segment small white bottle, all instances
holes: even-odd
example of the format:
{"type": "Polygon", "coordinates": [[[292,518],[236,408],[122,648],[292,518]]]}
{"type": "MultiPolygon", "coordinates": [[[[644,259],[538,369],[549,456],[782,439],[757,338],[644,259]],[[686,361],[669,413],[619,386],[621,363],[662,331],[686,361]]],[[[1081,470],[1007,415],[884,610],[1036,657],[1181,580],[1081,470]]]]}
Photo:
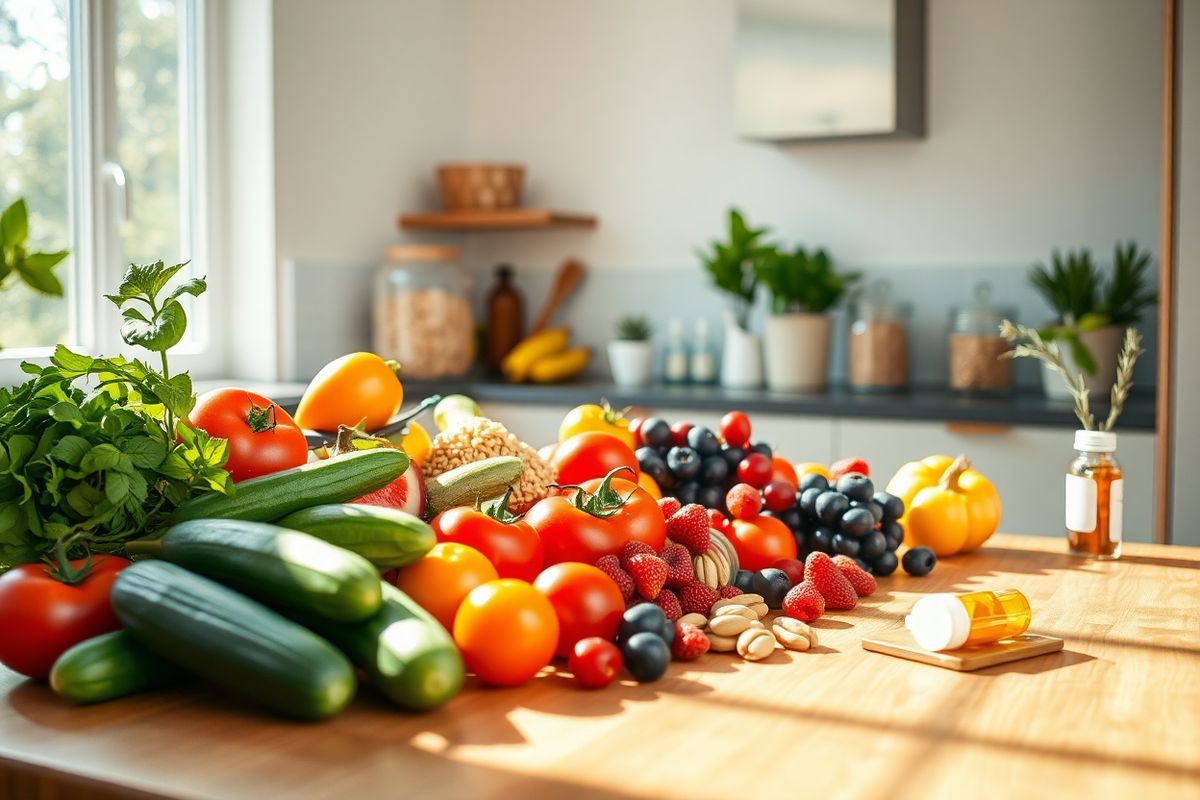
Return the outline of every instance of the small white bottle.
{"type": "Polygon", "coordinates": [[[710,341],[710,328],[709,321],[704,318],[696,319],[694,330],[694,341],[690,365],[690,373],[692,382],[698,384],[710,384],[715,382],[717,377],[717,368],[715,352],[710,341]]]}
{"type": "Polygon", "coordinates": [[[668,340],[664,357],[664,380],[668,383],[678,384],[687,382],[689,374],[689,357],[684,338],[684,329],[682,320],[678,318],[671,318],[668,323],[668,340]]]}

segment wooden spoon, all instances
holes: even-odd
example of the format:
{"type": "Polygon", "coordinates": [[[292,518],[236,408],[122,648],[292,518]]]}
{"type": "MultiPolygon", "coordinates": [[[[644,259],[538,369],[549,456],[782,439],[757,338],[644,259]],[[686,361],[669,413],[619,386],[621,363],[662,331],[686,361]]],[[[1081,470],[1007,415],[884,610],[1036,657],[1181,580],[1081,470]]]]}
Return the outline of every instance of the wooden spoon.
{"type": "Polygon", "coordinates": [[[568,259],[562,263],[558,269],[552,289],[539,315],[527,335],[533,335],[543,330],[552,320],[559,307],[581,284],[586,274],[586,269],[580,261],[573,259],[568,259]]]}

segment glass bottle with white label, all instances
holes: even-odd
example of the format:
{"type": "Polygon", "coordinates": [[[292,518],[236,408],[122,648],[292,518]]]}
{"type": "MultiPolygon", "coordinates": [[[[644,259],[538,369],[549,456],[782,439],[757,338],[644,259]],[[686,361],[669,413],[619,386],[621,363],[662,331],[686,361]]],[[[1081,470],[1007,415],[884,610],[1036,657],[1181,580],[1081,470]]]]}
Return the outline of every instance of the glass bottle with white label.
{"type": "Polygon", "coordinates": [[[1075,555],[1104,560],[1116,559],[1120,557],[1123,523],[1123,472],[1115,457],[1117,434],[1107,431],[1078,430],[1075,434],[1074,446],[1078,456],[1070,463],[1066,476],[1065,519],[1070,552],[1075,555]]]}

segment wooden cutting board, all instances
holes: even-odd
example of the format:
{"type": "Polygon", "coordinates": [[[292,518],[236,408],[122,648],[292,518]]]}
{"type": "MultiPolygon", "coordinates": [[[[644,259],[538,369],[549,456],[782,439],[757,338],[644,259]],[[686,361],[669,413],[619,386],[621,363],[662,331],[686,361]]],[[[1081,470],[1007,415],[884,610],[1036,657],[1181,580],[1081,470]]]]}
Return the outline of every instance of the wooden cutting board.
{"type": "Polygon", "coordinates": [[[862,639],[863,649],[959,671],[972,671],[1014,661],[1061,651],[1065,642],[1059,638],[1027,633],[1017,637],[988,645],[945,652],[928,651],[918,646],[906,628],[862,639]]]}

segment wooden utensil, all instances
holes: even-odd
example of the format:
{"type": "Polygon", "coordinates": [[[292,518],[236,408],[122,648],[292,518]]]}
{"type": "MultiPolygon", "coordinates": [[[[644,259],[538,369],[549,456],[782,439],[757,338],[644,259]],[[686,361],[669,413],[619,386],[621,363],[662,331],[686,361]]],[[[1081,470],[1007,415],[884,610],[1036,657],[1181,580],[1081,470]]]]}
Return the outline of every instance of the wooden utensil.
{"type": "Polygon", "coordinates": [[[586,269],[580,261],[573,259],[568,259],[562,263],[558,269],[553,286],[541,311],[526,336],[536,334],[548,326],[559,307],[581,284],[586,274],[586,269]]]}
{"type": "Polygon", "coordinates": [[[862,646],[865,650],[877,652],[958,671],[971,671],[1026,658],[1057,652],[1063,649],[1064,641],[1060,638],[1029,634],[1023,634],[1014,638],[982,646],[942,652],[927,651],[917,645],[908,630],[900,630],[863,638],[862,646]]]}

